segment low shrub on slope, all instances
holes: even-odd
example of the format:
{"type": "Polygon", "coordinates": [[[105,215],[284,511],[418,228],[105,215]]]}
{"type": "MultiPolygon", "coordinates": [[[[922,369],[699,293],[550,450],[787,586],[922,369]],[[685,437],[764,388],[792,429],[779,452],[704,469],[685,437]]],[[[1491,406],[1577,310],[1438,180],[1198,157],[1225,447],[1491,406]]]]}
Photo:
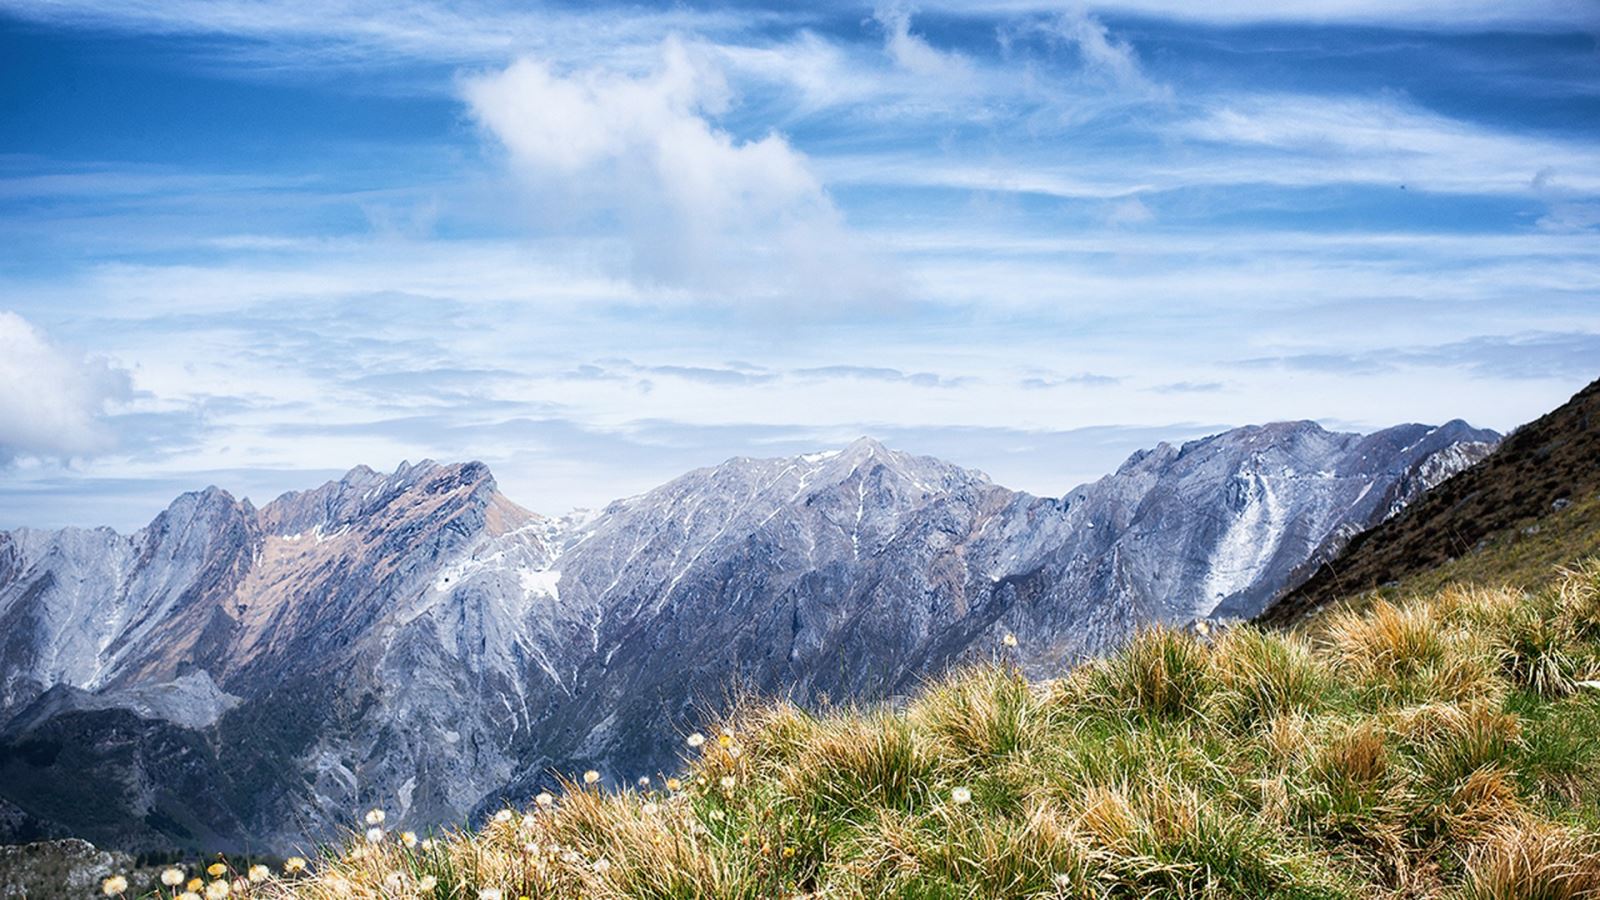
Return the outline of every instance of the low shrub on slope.
{"type": "Polygon", "coordinates": [[[843,710],[816,715],[785,704],[749,705],[692,747],[683,776],[618,794],[573,782],[561,795],[502,813],[484,828],[417,839],[374,831],[312,863],[309,874],[232,883],[229,891],[267,897],[684,898],[1276,897],[1600,898],[1600,593],[1600,564],[1569,571],[1538,592],[1458,586],[1400,607],[1381,600],[1363,610],[1327,614],[1299,635],[1241,627],[1210,637],[1157,629],[1140,634],[1118,654],[1049,683],[1029,685],[1005,664],[965,671],[932,685],[904,710],[843,710]]]}

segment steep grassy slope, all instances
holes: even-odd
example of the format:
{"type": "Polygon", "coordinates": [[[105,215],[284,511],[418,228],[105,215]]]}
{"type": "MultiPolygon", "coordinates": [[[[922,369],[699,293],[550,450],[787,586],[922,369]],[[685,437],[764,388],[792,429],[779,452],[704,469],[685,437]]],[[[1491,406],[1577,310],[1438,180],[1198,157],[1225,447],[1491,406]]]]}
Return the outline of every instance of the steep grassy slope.
{"type": "MultiPolygon", "coordinates": [[[[1375,596],[1395,600],[1409,596],[1428,595],[1451,583],[1484,586],[1513,586],[1536,590],[1558,579],[1563,568],[1600,551],[1600,494],[1519,522],[1481,539],[1474,551],[1447,562],[1434,569],[1408,574],[1395,585],[1378,589],[1375,596]]],[[[1358,606],[1375,598],[1358,596],[1337,602],[1342,606],[1358,606]]]]}
{"type": "Polygon", "coordinates": [[[997,663],[934,683],[906,708],[809,713],[785,704],[751,704],[686,751],[686,774],[617,795],[575,783],[543,805],[506,811],[481,830],[452,832],[418,841],[376,831],[312,863],[310,875],[233,884],[233,895],[280,897],[653,898],[822,896],[840,898],[1182,897],[1345,897],[1578,898],[1600,896],[1600,671],[1600,563],[1555,578],[1538,593],[1457,586],[1402,606],[1379,600],[1366,610],[1329,613],[1305,634],[1240,627],[1212,639],[1170,631],[1145,632],[1116,655],[1052,682],[1029,685],[1005,661],[1009,646],[996,647],[997,663]]]}
{"type": "Polygon", "coordinates": [[[1496,451],[1485,460],[1438,485],[1400,515],[1352,540],[1341,555],[1318,569],[1310,579],[1265,611],[1257,620],[1270,626],[1291,623],[1340,598],[1359,598],[1376,589],[1427,588],[1459,579],[1480,583],[1534,583],[1549,577],[1549,563],[1565,563],[1600,551],[1600,510],[1600,384],[1597,380],[1554,411],[1510,434],[1496,451]]]}

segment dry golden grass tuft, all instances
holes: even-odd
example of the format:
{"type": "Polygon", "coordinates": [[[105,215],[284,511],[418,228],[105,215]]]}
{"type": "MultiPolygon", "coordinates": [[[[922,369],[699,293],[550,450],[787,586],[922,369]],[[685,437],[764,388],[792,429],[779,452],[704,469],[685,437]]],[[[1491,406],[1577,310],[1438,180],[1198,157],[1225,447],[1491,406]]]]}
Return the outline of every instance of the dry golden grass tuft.
{"type": "Polygon", "coordinates": [[[1466,861],[1466,875],[1461,893],[1463,900],[1590,900],[1600,896],[1600,849],[1593,834],[1545,822],[1523,821],[1505,824],[1469,850],[1466,861]]]}

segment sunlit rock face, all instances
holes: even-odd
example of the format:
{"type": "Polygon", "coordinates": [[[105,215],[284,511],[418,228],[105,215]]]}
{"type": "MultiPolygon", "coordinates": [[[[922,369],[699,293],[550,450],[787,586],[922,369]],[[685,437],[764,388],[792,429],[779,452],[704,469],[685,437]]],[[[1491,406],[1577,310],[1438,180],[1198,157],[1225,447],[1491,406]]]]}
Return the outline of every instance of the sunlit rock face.
{"type": "Polygon", "coordinates": [[[787,459],[733,459],[594,512],[547,519],[507,501],[482,463],[404,465],[389,475],[361,467],[315,490],[288,494],[258,509],[215,488],[186,495],[133,536],[104,529],[0,532],[0,797],[34,828],[80,835],[107,846],[289,847],[348,823],[356,810],[380,804],[403,826],[455,822],[550,785],[553,772],[597,768],[614,784],[675,766],[679,737],[739,689],[809,701],[894,698],[951,664],[1003,655],[1044,676],[1115,644],[1141,623],[1251,614],[1350,537],[1489,452],[1497,436],[1456,422],[1437,428],[1402,426],[1367,436],[1331,433],[1309,422],[1252,427],[1138,453],[1113,474],[1054,499],[1000,488],[980,473],[861,440],[843,449],[787,459]]]}

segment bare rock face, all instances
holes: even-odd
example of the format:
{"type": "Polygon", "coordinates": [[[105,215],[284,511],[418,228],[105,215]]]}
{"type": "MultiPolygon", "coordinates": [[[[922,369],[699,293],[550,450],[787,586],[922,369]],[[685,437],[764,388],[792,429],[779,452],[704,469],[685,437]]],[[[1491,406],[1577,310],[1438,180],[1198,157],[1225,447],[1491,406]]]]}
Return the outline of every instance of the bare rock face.
{"type": "Polygon", "coordinates": [[[58,897],[79,900],[101,896],[101,885],[104,879],[116,873],[128,878],[131,892],[139,893],[159,885],[154,871],[135,869],[135,860],[123,853],[99,849],[88,842],[76,839],[63,839],[0,847],[0,898],[23,900],[53,900],[58,897]]]}
{"type": "Polygon", "coordinates": [[[1385,519],[1436,481],[1486,455],[1497,436],[1462,425],[1402,426],[1372,435],[1333,434],[1304,421],[1249,428],[1138,453],[1113,474],[1057,500],[1006,490],[979,473],[861,440],[843,449],[788,459],[735,459],[590,514],[548,519],[510,503],[481,463],[404,465],[387,475],[362,467],[315,490],[288,494],[259,509],[214,488],[185,496],[131,537],[103,529],[0,533],[0,795],[31,822],[122,848],[287,849],[346,824],[366,804],[384,805],[403,826],[456,822],[549,785],[553,772],[598,767],[613,784],[675,766],[678,737],[739,688],[811,701],[892,698],[953,663],[996,655],[1005,633],[1021,638],[1013,656],[1039,675],[1112,647],[1141,623],[1254,613],[1352,535],[1385,519]]]}

